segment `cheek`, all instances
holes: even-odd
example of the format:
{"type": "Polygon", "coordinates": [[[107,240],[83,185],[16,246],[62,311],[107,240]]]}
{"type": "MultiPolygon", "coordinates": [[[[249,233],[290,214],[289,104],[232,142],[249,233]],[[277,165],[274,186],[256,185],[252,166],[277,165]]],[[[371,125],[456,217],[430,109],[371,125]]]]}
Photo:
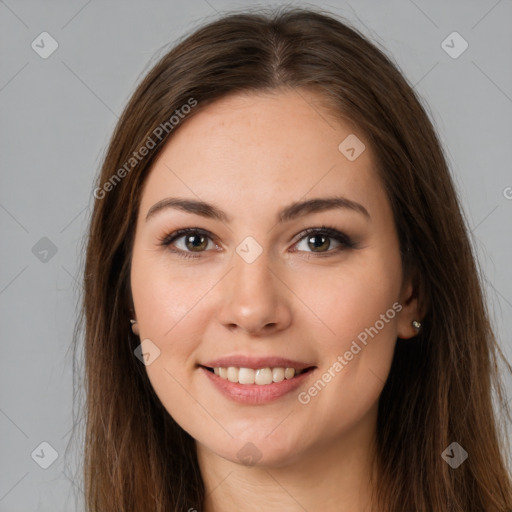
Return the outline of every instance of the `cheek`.
{"type": "Polygon", "coordinates": [[[194,371],[194,356],[202,338],[201,309],[201,298],[210,287],[207,282],[200,286],[190,286],[190,278],[180,280],[165,270],[164,266],[152,264],[145,266],[139,273],[135,266],[133,273],[132,290],[141,330],[141,339],[150,339],[159,350],[159,355],[145,369],[152,388],[167,411],[180,425],[203,425],[206,420],[204,411],[198,404],[195,391],[190,388],[190,372],[194,371]]]}
{"type": "Polygon", "coordinates": [[[169,342],[178,335],[183,340],[184,325],[190,339],[196,323],[189,321],[200,308],[201,299],[212,287],[215,281],[211,273],[197,272],[190,268],[178,272],[176,265],[171,266],[171,259],[165,252],[147,251],[134,251],[131,276],[132,293],[142,335],[166,344],[166,350],[174,350],[175,344],[169,342]]]}
{"type": "Polygon", "coordinates": [[[132,282],[132,294],[139,324],[141,341],[149,339],[153,343],[149,345],[159,355],[144,368],[153,389],[168,412],[178,422],[187,420],[190,415],[194,416],[193,409],[194,402],[181,386],[188,387],[187,374],[192,365],[192,356],[201,337],[199,333],[199,323],[196,313],[201,308],[194,308],[202,296],[199,287],[191,287],[189,280],[177,279],[168,269],[164,259],[152,252],[134,251],[131,276],[132,282]],[[186,411],[185,417],[180,417],[186,411]]]}
{"type": "MultiPolygon", "coordinates": [[[[320,348],[322,364],[317,378],[297,396],[307,414],[314,416],[313,411],[322,411],[324,435],[326,439],[331,439],[347,431],[371,412],[375,412],[376,404],[386,381],[392,361],[397,332],[396,323],[397,314],[401,307],[396,301],[398,287],[386,279],[377,286],[374,280],[367,276],[353,276],[331,280],[331,286],[337,286],[328,299],[321,302],[322,308],[318,309],[320,318],[330,329],[319,326],[323,335],[318,337],[317,341],[320,348]]],[[[316,420],[311,416],[309,427],[313,428],[316,420]]]]}
{"type": "MultiPolygon", "coordinates": [[[[304,301],[320,320],[317,332],[322,334],[317,340],[322,352],[322,371],[318,385],[309,396],[326,408],[332,399],[353,411],[354,418],[362,415],[377,399],[387,378],[392,360],[397,334],[397,319],[401,306],[398,302],[401,280],[401,265],[397,251],[385,256],[376,253],[366,255],[353,263],[316,281],[314,287],[303,286],[301,291],[304,301]],[[330,390],[320,392],[324,386],[330,390]],[[322,397],[314,398],[321,393],[322,397]]],[[[316,318],[309,314],[310,322],[318,322],[316,318]]]]}
{"type": "Polygon", "coordinates": [[[317,272],[314,277],[298,280],[293,287],[297,294],[309,308],[305,317],[310,322],[318,322],[322,329],[323,340],[328,340],[328,347],[338,350],[377,322],[379,330],[386,331],[386,335],[391,335],[396,322],[396,309],[391,308],[399,297],[401,278],[401,267],[399,259],[395,258],[368,255],[338,268],[323,274],[317,272]],[[381,315],[385,315],[385,326],[380,325],[381,315]]]}

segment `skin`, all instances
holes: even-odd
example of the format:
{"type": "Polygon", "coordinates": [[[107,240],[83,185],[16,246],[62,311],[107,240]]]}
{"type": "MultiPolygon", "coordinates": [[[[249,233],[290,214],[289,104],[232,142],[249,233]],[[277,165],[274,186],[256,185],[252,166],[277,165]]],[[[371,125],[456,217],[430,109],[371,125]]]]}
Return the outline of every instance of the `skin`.
{"type": "Polygon", "coordinates": [[[370,511],[370,474],[375,474],[370,459],[375,438],[378,399],[390,369],[396,338],[410,338],[416,334],[410,321],[420,319],[411,283],[403,276],[396,230],[388,198],[373,168],[374,161],[369,143],[348,121],[331,118],[314,91],[282,89],[267,93],[238,94],[225,97],[183,122],[157,158],[145,182],[136,227],[131,273],[131,289],[140,340],[149,339],[161,352],[146,369],[153,388],[171,416],[196,440],[199,464],[206,488],[205,511],[261,511],[271,502],[274,510],[370,511]],[[261,405],[246,405],[229,400],[215,388],[197,365],[217,357],[236,354],[274,355],[311,363],[317,367],[300,388],[273,402],[261,405]],[[363,347],[307,405],[298,401],[298,393],[306,391],[348,350],[359,334],[377,322],[396,302],[403,308],[363,347]],[[371,217],[346,207],[311,213],[284,223],[276,223],[277,212],[295,201],[339,195],[363,205],[371,217]],[[145,220],[152,205],[170,196],[211,202],[232,218],[229,223],[168,207],[145,220]],[[181,228],[201,228],[215,235],[197,253],[184,236],[173,242],[175,247],[200,257],[186,260],[160,244],[160,239],[181,228]],[[301,235],[305,228],[319,228],[325,224],[347,234],[357,245],[349,249],[330,237],[322,246],[322,235],[301,235]],[[349,161],[337,146],[350,134],[355,134],[367,147],[355,161],[349,161]],[[247,236],[253,237],[264,252],[249,264],[235,250],[247,236]],[[249,442],[256,446],[261,458],[253,465],[244,465],[236,453],[249,442]]]}

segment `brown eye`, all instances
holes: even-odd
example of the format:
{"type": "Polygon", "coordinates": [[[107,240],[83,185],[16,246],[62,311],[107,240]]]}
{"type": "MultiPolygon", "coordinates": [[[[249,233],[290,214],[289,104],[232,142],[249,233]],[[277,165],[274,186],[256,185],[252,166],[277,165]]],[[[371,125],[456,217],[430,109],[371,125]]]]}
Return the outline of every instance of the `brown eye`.
{"type": "Polygon", "coordinates": [[[321,228],[311,228],[302,233],[302,237],[296,245],[296,250],[307,253],[315,253],[319,255],[332,255],[344,250],[354,248],[357,246],[350,238],[350,237],[334,228],[324,226],[321,228]]]}
{"type": "Polygon", "coordinates": [[[330,246],[330,238],[323,235],[317,235],[309,236],[308,241],[309,247],[315,252],[323,252],[323,249],[327,250],[330,246]]]}
{"type": "Polygon", "coordinates": [[[203,230],[195,228],[185,228],[172,233],[160,239],[161,245],[165,246],[172,252],[184,257],[188,257],[192,258],[196,257],[200,257],[201,253],[207,252],[209,242],[214,246],[212,235],[203,230]]]}
{"type": "Polygon", "coordinates": [[[186,248],[190,250],[195,252],[199,252],[203,250],[207,247],[208,243],[207,237],[200,234],[194,234],[190,235],[185,235],[185,244],[186,248]]]}

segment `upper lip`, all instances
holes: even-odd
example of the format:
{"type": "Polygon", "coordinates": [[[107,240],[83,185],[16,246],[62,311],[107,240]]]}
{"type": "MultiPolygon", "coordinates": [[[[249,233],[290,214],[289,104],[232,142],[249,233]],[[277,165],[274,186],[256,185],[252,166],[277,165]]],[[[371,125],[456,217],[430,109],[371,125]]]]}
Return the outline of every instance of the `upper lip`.
{"type": "Polygon", "coordinates": [[[213,368],[218,367],[233,367],[258,369],[270,367],[271,368],[279,367],[288,368],[293,368],[297,370],[300,370],[315,366],[312,364],[275,356],[255,357],[240,355],[234,355],[211,360],[201,365],[202,366],[213,368]]]}

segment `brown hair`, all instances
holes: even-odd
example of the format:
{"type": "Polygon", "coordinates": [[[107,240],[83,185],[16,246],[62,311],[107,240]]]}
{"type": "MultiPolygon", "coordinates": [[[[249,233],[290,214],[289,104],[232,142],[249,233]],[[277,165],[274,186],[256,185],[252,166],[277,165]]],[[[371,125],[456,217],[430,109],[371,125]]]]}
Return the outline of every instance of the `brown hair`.
{"type": "Polygon", "coordinates": [[[377,443],[379,476],[377,489],[380,511],[507,511],[512,509],[512,487],[504,439],[491,404],[494,389],[507,420],[511,420],[499,374],[497,354],[505,361],[490,326],[479,273],[458,199],[437,135],[418,97],[391,60],[358,32],[326,11],[284,7],[271,12],[231,13],[196,30],[163,56],[138,86],[120,118],[109,145],[98,180],[86,251],[83,306],[75,333],[76,339],[85,320],[84,354],[86,402],[84,412],[86,419],[84,469],[87,510],[125,512],[202,510],[205,492],[197,462],[194,440],[170,417],[153,390],[142,363],[133,354],[141,340],[132,334],[129,320],[132,305],[129,278],[136,217],[144,180],[161,148],[179,126],[217,99],[232,93],[307,88],[317,91],[330,107],[329,113],[351,120],[369,140],[376,157],[376,168],[392,204],[405,271],[413,277],[424,316],[422,331],[414,340],[397,340],[391,371],[379,400],[377,443]],[[469,459],[453,470],[440,455],[454,441],[468,451],[469,459]],[[147,155],[126,167],[131,157],[164,126],[165,133],[147,155]],[[168,121],[191,100],[197,104],[174,129],[168,121]]]}

